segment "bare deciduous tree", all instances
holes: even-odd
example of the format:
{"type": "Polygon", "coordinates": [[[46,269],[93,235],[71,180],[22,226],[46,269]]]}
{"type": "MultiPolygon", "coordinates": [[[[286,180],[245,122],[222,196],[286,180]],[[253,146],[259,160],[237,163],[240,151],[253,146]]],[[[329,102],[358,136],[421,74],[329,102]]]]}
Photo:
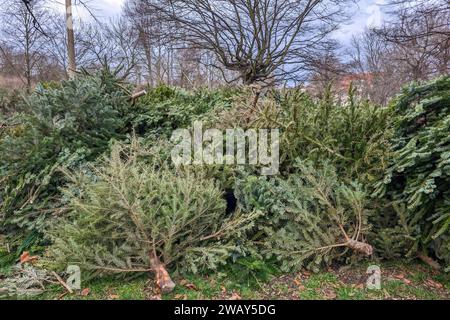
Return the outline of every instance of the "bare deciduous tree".
{"type": "Polygon", "coordinates": [[[399,62],[408,67],[412,80],[423,80],[427,79],[431,76],[448,73],[449,68],[450,50],[450,6],[446,0],[433,0],[425,1],[421,0],[414,2],[403,0],[394,0],[389,4],[393,7],[390,12],[393,19],[389,20],[383,27],[374,31],[387,42],[393,45],[398,53],[395,58],[399,62]]]}
{"type": "Polygon", "coordinates": [[[387,15],[385,21],[381,27],[374,29],[366,30],[363,34],[353,37],[348,53],[350,60],[348,64],[351,71],[355,73],[362,73],[370,76],[371,81],[364,89],[372,101],[381,104],[386,104],[390,97],[399,90],[401,85],[410,81],[426,80],[441,74],[448,74],[449,70],[450,42],[450,8],[447,2],[442,0],[420,0],[416,1],[392,0],[386,6],[387,15]]]}
{"type": "Polygon", "coordinates": [[[160,1],[142,0],[139,8],[143,13],[154,14],[156,11],[166,25],[166,29],[171,31],[171,40],[186,43],[195,48],[208,50],[214,53],[218,63],[213,66],[223,71],[226,69],[234,71],[238,74],[235,80],[240,79],[246,84],[258,82],[272,82],[276,79],[291,77],[304,68],[305,62],[314,57],[327,41],[327,35],[337,28],[337,23],[342,17],[342,5],[345,0],[203,0],[164,0],[160,1]]]}
{"type": "Polygon", "coordinates": [[[37,66],[43,58],[42,52],[45,44],[44,38],[45,34],[40,26],[45,24],[49,17],[41,6],[41,1],[36,0],[25,3],[19,0],[15,0],[2,3],[1,10],[1,19],[6,22],[1,25],[1,31],[0,53],[3,59],[8,61],[9,65],[22,80],[26,86],[27,90],[30,90],[33,79],[33,73],[37,66]],[[7,48],[9,48],[13,51],[8,55],[7,48]],[[18,61],[12,61],[15,56],[18,61]],[[37,24],[38,20],[40,25],[37,24]]]}
{"type": "MultiPolygon", "coordinates": [[[[46,24],[48,37],[46,39],[46,49],[47,55],[51,57],[59,67],[65,71],[66,75],[69,68],[69,63],[67,46],[66,20],[65,15],[55,13],[51,13],[47,26],[46,24]]],[[[79,65],[85,65],[87,58],[87,49],[82,44],[82,38],[85,31],[78,28],[74,32],[75,56],[75,61],[77,61],[79,65]]]]}
{"type": "Polygon", "coordinates": [[[310,66],[311,72],[311,76],[309,80],[312,86],[317,89],[316,91],[320,93],[326,89],[328,85],[335,85],[338,80],[346,71],[345,66],[340,59],[338,55],[338,51],[340,48],[337,43],[330,43],[321,54],[317,55],[311,62],[310,66]]]}
{"type": "Polygon", "coordinates": [[[362,89],[373,102],[381,105],[385,105],[393,94],[398,91],[401,84],[407,82],[409,78],[404,65],[395,60],[398,54],[394,46],[380,38],[374,31],[368,29],[363,33],[352,38],[351,45],[347,51],[349,58],[347,65],[349,70],[353,73],[365,75],[371,81],[362,83],[362,89]]]}

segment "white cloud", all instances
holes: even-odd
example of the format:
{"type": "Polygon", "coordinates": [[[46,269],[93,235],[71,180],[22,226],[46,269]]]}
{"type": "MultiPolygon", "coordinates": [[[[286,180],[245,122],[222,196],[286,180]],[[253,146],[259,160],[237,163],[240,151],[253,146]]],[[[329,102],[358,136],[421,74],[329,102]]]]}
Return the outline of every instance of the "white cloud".
{"type": "MultiPolygon", "coordinates": [[[[380,25],[383,20],[383,5],[385,4],[385,0],[359,0],[356,5],[349,9],[351,20],[347,23],[342,25],[340,29],[334,32],[333,37],[345,46],[348,45],[353,35],[356,35],[364,31],[366,27],[375,27],[380,25]]],[[[100,20],[107,20],[120,14],[125,0],[85,0],[93,14],[100,20]]],[[[85,21],[91,20],[92,18],[90,14],[83,6],[77,5],[73,11],[75,18],[79,18],[85,21]]],[[[50,2],[51,7],[55,8],[62,13],[64,12],[64,0],[54,0],[50,2]]]]}
{"type": "Polygon", "coordinates": [[[360,0],[355,7],[350,9],[351,16],[351,20],[334,33],[333,37],[337,40],[344,45],[348,45],[353,35],[356,35],[362,32],[368,27],[376,27],[380,26],[383,21],[383,4],[386,2],[383,0],[360,0]]]}
{"type": "MultiPolygon", "coordinates": [[[[76,19],[80,19],[84,21],[93,19],[90,11],[97,19],[101,20],[108,19],[115,16],[120,15],[122,6],[126,0],[86,0],[82,2],[88,6],[88,11],[83,5],[79,4],[73,6],[73,14],[76,19]]],[[[59,12],[64,13],[65,9],[64,1],[60,0],[52,0],[48,2],[49,8],[53,9],[59,12]]],[[[78,0],[72,0],[75,5],[78,0]]]]}

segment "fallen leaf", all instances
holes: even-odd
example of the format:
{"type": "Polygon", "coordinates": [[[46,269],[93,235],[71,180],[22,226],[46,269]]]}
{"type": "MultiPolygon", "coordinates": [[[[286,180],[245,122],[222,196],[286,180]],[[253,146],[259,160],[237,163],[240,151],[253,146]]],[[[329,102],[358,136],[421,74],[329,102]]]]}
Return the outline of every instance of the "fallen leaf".
{"type": "Polygon", "coordinates": [[[335,299],[337,296],[334,290],[332,289],[324,289],[323,292],[324,296],[329,299],[335,299]]]}
{"type": "Polygon", "coordinates": [[[241,296],[236,292],[234,290],[230,298],[228,299],[231,300],[240,300],[242,299],[241,296]]]}
{"type": "Polygon", "coordinates": [[[187,299],[187,295],[185,294],[176,294],[174,298],[178,300],[185,300],[187,299]]]}
{"type": "Polygon", "coordinates": [[[25,251],[21,254],[20,259],[20,264],[23,264],[21,265],[28,263],[33,264],[38,258],[38,256],[30,256],[28,251],[25,251]]]}
{"type": "Polygon", "coordinates": [[[406,278],[402,279],[402,281],[407,285],[409,285],[413,282],[412,281],[406,278]]]}
{"type": "Polygon", "coordinates": [[[183,280],[180,280],[179,284],[182,286],[183,286],[189,282],[185,279],[181,279],[183,280]]]}
{"type": "Polygon", "coordinates": [[[23,264],[27,261],[28,261],[29,257],[29,252],[27,251],[25,251],[21,254],[20,259],[20,263],[23,264]]]}
{"type": "Polygon", "coordinates": [[[85,288],[81,291],[80,295],[82,296],[86,296],[90,294],[91,290],[89,288],[85,288]]]}
{"type": "Polygon", "coordinates": [[[192,283],[191,283],[185,279],[184,279],[180,281],[180,285],[181,285],[187,288],[188,289],[193,290],[197,290],[197,287],[192,283]]]}
{"type": "Polygon", "coordinates": [[[426,284],[433,287],[440,289],[444,288],[442,284],[431,279],[427,279],[425,282],[425,284],[426,284]]]}
{"type": "Polygon", "coordinates": [[[301,279],[295,278],[293,281],[295,284],[299,289],[301,291],[305,290],[305,286],[303,285],[302,284],[301,279]]]}
{"type": "Polygon", "coordinates": [[[358,283],[360,284],[355,285],[355,288],[363,290],[361,289],[364,289],[364,284],[362,283],[358,283]]]}

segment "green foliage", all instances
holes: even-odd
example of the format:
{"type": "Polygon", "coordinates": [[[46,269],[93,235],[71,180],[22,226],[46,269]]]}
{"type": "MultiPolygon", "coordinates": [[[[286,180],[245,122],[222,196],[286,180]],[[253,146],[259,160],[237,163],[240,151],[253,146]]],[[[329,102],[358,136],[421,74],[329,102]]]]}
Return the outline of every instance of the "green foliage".
{"type": "Polygon", "coordinates": [[[344,184],[338,179],[334,167],[328,163],[324,163],[321,169],[315,169],[311,164],[298,161],[295,166],[296,172],[291,174],[287,179],[250,176],[237,180],[236,185],[236,191],[239,205],[245,212],[260,211],[265,213],[257,222],[257,230],[253,235],[253,239],[260,247],[262,253],[269,258],[274,257],[280,261],[282,270],[286,271],[303,267],[317,271],[322,267],[342,258],[352,256],[346,253],[347,243],[347,236],[357,241],[362,240],[367,232],[367,220],[368,212],[365,208],[366,204],[365,195],[358,183],[344,184]]]}
{"type": "Polygon", "coordinates": [[[94,75],[83,75],[73,80],[38,85],[34,93],[24,98],[0,92],[0,230],[14,246],[11,252],[0,251],[0,267],[15,261],[23,250],[40,250],[42,233],[49,235],[53,243],[47,253],[47,265],[63,270],[69,264],[78,264],[91,276],[150,270],[150,252],[156,252],[164,264],[181,272],[211,269],[231,261],[225,268],[243,278],[259,280],[270,276],[273,260],[285,271],[304,267],[316,271],[335,262],[350,262],[372,249],[366,238],[380,256],[390,259],[426,253],[450,263],[450,148],[449,139],[450,78],[445,76],[430,83],[405,87],[389,108],[379,107],[357,97],[354,89],[350,88],[348,100],[343,103],[334,99],[329,89],[319,101],[296,89],[270,90],[261,94],[257,101],[253,92],[242,90],[199,90],[191,91],[165,86],[150,89],[146,95],[134,101],[130,100],[130,88],[116,77],[115,73],[106,69],[94,75]],[[168,139],[174,129],[190,127],[194,120],[202,120],[216,128],[280,128],[280,175],[276,177],[255,176],[257,167],[219,165],[174,168],[170,159],[171,143],[168,139]],[[238,211],[226,215],[223,191],[233,188],[238,201],[238,211]],[[146,149],[133,138],[129,145],[114,143],[128,140],[132,132],[145,139],[146,149]],[[367,199],[366,192],[375,189],[374,199],[367,199]]]}
{"type": "Polygon", "coordinates": [[[226,125],[239,126],[245,128],[280,128],[280,171],[285,174],[290,174],[297,158],[310,160],[317,163],[327,159],[334,164],[340,175],[350,180],[356,179],[364,183],[373,181],[381,176],[385,168],[390,135],[389,124],[390,110],[374,105],[369,102],[357,98],[354,89],[350,88],[348,102],[342,103],[334,100],[329,89],[321,100],[313,100],[307,93],[292,89],[270,91],[253,107],[254,99],[242,99],[236,103],[233,109],[223,115],[220,122],[225,121],[226,125]]]}
{"type": "Polygon", "coordinates": [[[155,168],[150,161],[144,161],[148,151],[142,149],[134,139],[130,146],[116,145],[113,149],[110,158],[106,158],[100,167],[91,167],[91,174],[83,173],[74,173],[72,187],[66,190],[66,195],[70,200],[70,213],[56,222],[51,232],[54,242],[49,251],[49,261],[55,267],[63,269],[69,264],[79,265],[86,272],[95,275],[110,273],[126,273],[146,270],[150,268],[150,254],[155,252],[165,265],[177,267],[180,271],[187,270],[195,272],[204,268],[214,268],[226,262],[231,255],[241,255],[246,252],[244,235],[247,230],[253,227],[253,221],[257,218],[257,213],[226,215],[222,193],[215,185],[214,181],[188,172],[178,172],[161,167],[155,168]]]}
{"type": "Polygon", "coordinates": [[[47,90],[50,89],[57,89],[61,88],[61,82],[57,81],[47,81],[43,82],[40,82],[40,86],[43,88],[47,90]]]}
{"type": "Polygon", "coordinates": [[[234,285],[252,287],[256,287],[262,283],[267,282],[273,276],[279,273],[279,271],[276,265],[276,261],[268,260],[269,259],[264,260],[253,256],[249,256],[245,257],[241,257],[224,267],[220,273],[221,275],[231,277],[234,285]]]}
{"type": "MultiPolygon", "coordinates": [[[[19,91],[15,90],[9,91],[2,88],[0,88],[0,125],[2,121],[3,122],[2,118],[7,116],[13,113],[13,112],[20,111],[23,104],[22,97],[19,91]]],[[[0,131],[0,135],[1,137],[1,133],[0,131]]]]}
{"type": "Polygon", "coordinates": [[[333,101],[328,94],[322,100],[315,102],[311,101],[306,95],[297,93],[291,96],[284,97],[281,103],[285,105],[285,111],[281,119],[284,129],[282,140],[282,153],[289,168],[294,158],[311,159],[316,163],[325,159],[330,159],[335,166],[341,176],[359,180],[364,183],[372,181],[379,176],[385,165],[386,150],[388,145],[388,123],[389,111],[366,101],[359,101],[354,95],[354,90],[350,89],[348,103],[342,104],[333,101]]]}
{"type": "Polygon", "coordinates": [[[418,236],[414,231],[414,226],[408,223],[406,207],[403,203],[393,203],[393,204],[380,207],[375,209],[376,213],[372,215],[370,220],[373,226],[373,229],[369,236],[369,240],[374,244],[376,254],[380,257],[390,260],[401,258],[411,258],[417,252],[418,236]]]}
{"type": "Polygon", "coordinates": [[[202,89],[191,92],[180,89],[164,86],[160,86],[149,90],[146,95],[138,100],[134,111],[136,115],[133,120],[133,123],[137,133],[142,134],[164,135],[170,137],[173,130],[190,126],[194,120],[207,117],[209,113],[216,109],[228,108],[231,104],[234,91],[219,90],[213,91],[202,89]]]}
{"type": "Polygon", "coordinates": [[[392,106],[396,114],[395,123],[395,133],[392,146],[393,155],[390,161],[383,180],[377,183],[374,195],[379,198],[383,197],[404,207],[403,217],[396,214],[390,215],[387,223],[380,223],[379,228],[396,228],[403,226],[408,231],[409,239],[415,239],[404,244],[405,250],[409,251],[411,255],[421,251],[431,253],[450,264],[450,77],[446,76],[424,84],[412,84],[403,88],[402,94],[393,101],[392,106]]]}
{"type": "Polygon", "coordinates": [[[67,181],[59,171],[59,167],[70,168],[80,168],[86,163],[92,161],[109,148],[110,141],[114,139],[123,139],[130,128],[125,119],[131,106],[128,102],[128,95],[113,73],[101,72],[93,76],[80,76],[73,80],[63,82],[60,87],[46,89],[38,85],[34,93],[25,99],[27,113],[12,116],[5,124],[10,127],[0,137],[0,227],[4,230],[37,230],[42,231],[47,217],[61,211],[64,201],[58,189],[67,181]]]}

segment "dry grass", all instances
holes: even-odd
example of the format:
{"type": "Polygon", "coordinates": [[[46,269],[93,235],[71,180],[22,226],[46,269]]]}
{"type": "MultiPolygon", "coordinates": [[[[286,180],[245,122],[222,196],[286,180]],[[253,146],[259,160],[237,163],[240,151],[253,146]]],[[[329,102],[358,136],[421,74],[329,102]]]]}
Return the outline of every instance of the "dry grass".
{"type": "Polygon", "coordinates": [[[20,89],[24,87],[26,85],[25,84],[21,79],[20,77],[14,76],[8,76],[0,75],[0,87],[3,88],[10,90],[16,89],[20,89]]]}

